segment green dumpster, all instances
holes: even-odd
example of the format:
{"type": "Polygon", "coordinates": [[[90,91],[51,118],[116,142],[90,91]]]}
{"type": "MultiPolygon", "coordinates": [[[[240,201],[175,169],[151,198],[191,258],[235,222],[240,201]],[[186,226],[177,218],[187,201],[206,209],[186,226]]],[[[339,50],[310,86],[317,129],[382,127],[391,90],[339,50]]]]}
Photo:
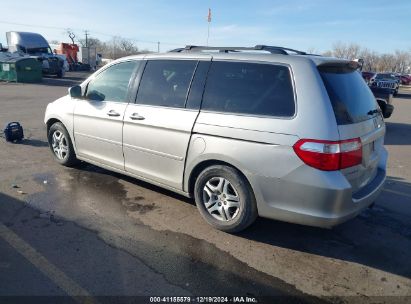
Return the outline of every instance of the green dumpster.
{"type": "Polygon", "coordinates": [[[17,58],[13,58],[0,60],[0,80],[4,81],[28,83],[41,82],[42,78],[42,64],[36,58],[24,57],[19,57],[17,58]]]}

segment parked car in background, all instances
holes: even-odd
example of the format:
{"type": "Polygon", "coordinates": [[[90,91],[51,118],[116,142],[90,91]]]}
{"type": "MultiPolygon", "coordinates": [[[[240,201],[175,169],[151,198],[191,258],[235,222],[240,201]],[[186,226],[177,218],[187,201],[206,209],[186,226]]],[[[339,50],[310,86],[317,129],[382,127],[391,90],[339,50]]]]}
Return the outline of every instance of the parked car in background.
{"type": "Polygon", "coordinates": [[[373,72],[366,72],[365,71],[361,72],[362,74],[362,76],[367,83],[367,85],[370,81],[370,79],[376,74],[373,72]]]}
{"type": "Polygon", "coordinates": [[[391,73],[377,73],[373,76],[372,76],[369,82],[370,86],[373,87],[383,88],[390,89],[393,95],[395,96],[398,94],[399,86],[399,80],[391,73]]]}
{"type": "Polygon", "coordinates": [[[391,88],[379,87],[375,85],[371,85],[371,80],[374,76],[377,73],[369,72],[361,72],[362,76],[369,86],[381,110],[381,112],[384,118],[389,118],[392,114],[394,107],[392,103],[393,92],[391,88]]]}
{"type": "Polygon", "coordinates": [[[401,84],[404,85],[411,85],[411,76],[406,74],[400,76],[401,84]]]}
{"type": "Polygon", "coordinates": [[[387,151],[384,147],[385,125],[375,98],[357,71],[358,63],[341,59],[316,56],[284,48],[259,45],[251,48],[197,47],[191,46],[164,54],[138,55],[117,60],[101,68],[80,85],[69,89],[69,94],[49,104],[44,115],[50,149],[56,161],[63,165],[72,166],[81,160],[149,182],[195,199],[199,212],[208,223],[218,229],[229,232],[238,232],[249,226],[258,216],[290,222],[321,227],[332,227],[354,217],[374,202],[382,189],[386,176],[387,151]]]}
{"type": "Polygon", "coordinates": [[[393,73],[392,75],[394,76],[400,86],[401,83],[401,74],[399,73],[393,73]]]}

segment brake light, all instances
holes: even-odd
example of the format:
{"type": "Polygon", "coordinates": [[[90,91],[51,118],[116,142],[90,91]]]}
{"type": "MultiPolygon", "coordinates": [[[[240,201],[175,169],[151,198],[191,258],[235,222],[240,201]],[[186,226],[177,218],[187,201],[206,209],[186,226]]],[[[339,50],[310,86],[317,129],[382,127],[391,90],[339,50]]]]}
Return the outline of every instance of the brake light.
{"type": "Polygon", "coordinates": [[[311,139],[302,139],[296,142],[293,147],[295,152],[303,162],[310,166],[320,170],[329,171],[339,170],[361,164],[362,160],[362,147],[360,138],[338,141],[315,140],[311,139]]]}

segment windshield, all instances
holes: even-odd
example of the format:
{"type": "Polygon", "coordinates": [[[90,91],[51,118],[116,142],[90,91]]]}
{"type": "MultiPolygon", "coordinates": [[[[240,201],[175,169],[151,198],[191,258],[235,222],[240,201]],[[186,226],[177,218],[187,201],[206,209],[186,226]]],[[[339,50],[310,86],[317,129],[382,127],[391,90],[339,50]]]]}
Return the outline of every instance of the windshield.
{"type": "Polygon", "coordinates": [[[395,77],[393,75],[389,74],[377,74],[376,77],[376,79],[391,79],[395,80],[395,77]]]}
{"type": "Polygon", "coordinates": [[[34,55],[37,54],[41,53],[44,54],[52,54],[52,52],[50,48],[51,47],[43,47],[39,48],[35,48],[27,49],[28,54],[34,55]]]}
{"type": "Polygon", "coordinates": [[[339,72],[335,70],[331,71],[323,70],[320,69],[320,73],[332,104],[338,125],[360,122],[368,119],[375,115],[375,112],[370,112],[378,108],[375,98],[359,73],[355,71],[346,71],[339,72]]]}

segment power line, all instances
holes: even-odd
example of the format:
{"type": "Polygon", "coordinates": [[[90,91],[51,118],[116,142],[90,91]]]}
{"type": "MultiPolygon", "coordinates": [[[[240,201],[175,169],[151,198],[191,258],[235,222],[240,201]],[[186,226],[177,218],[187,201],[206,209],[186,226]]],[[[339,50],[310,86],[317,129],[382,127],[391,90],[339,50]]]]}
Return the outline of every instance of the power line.
{"type": "MultiPolygon", "coordinates": [[[[12,22],[4,21],[0,20],[0,23],[5,24],[14,25],[30,27],[48,28],[49,29],[67,30],[67,28],[58,27],[54,26],[38,25],[29,24],[21,23],[12,22]]],[[[76,28],[69,28],[71,29],[79,31],[83,30],[82,29],[76,28]]]]}
{"type": "MultiPolygon", "coordinates": [[[[0,23],[5,24],[23,26],[34,28],[33,27],[52,29],[67,31],[69,29],[77,31],[83,31],[83,29],[77,28],[68,27],[66,28],[53,26],[39,25],[12,22],[0,20],[0,23]]],[[[158,45],[158,41],[154,41],[144,40],[116,35],[90,30],[91,31],[86,31],[88,36],[91,36],[90,32],[91,33],[103,36],[110,37],[113,39],[117,37],[120,37],[124,39],[136,42],[143,43],[152,44],[156,46],[158,45]]],[[[180,43],[165,42],[161,42],[162,45],[179,46],[184,45],[180,43]]]]}

